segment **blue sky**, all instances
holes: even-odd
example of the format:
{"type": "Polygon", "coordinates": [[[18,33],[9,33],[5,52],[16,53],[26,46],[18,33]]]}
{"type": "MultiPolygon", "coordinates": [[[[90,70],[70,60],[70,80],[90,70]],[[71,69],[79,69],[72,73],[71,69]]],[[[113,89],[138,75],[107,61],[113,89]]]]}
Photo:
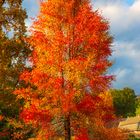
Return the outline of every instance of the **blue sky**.
{"type": "MultiPolygon", "coordinates": [[[[112,74],[116,75],[116,81],[113,82],[113,86],[114,88],[118,88],[129,87],[135,90],[136,94],[140,94],[140,0],[92,0],[93,9],[98,9],[101,14],[110,22],[110,27],[111,33],[114,37],[113,48],[112,46],[113,52],[111,59],[114,61],[114,65],[110,68],[109,72],[112,74]]],[[[39,0],[24,0],[23,3],[23,7],[26,8],[29,17],[26,21],[26,25],[29,26],[31,25],[31,21],[30,17],[36,17],[37,14],[39,10],[39,0]]]]}

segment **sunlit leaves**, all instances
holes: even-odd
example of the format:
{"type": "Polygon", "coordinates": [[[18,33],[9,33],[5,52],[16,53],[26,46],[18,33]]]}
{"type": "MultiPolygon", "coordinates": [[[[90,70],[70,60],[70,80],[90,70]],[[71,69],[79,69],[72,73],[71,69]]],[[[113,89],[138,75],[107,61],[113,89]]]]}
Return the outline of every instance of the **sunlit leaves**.
{"type": "Polygon", "coordinates": [[[33,106],[29,106],[31,107],[26,109],[26,107],[21,114],[20,117],[23,118],[26,123],[29,123],[31,121],[36,124],[37,123],[41,123],[41,125],[46,127],[48,121],[49,123],[51,118],[47,110],[43,110],[36,107],[37,106],[31,105],[33,106]]]}
{"type": "MultiPolygon", "coordinates": [[[[23,72],[20,77],[20,81],[25,83],[25,88],[17,89],[14,93],[20,98],[24,98],[25,104],[21,117],[27,122],[34,121],[41,127],[40,123],[44,121],[42,117],[43,115],[46,119],[46,124],[50,124],[44,129],[53,128],[54,132],[54,135],[62,135],[68,138],[68,128],[74,134],[78,134],[76,138],[78,139],[84,138],[85,140],[90,139],[88,130],[89,122],[94,115],[98,117],[99,112],[95,112],[100,108],[101,112],[103,112],[104,105],[101,103],[104,99],[98,96],[100,94],[105,92],[109,88],[112,78],[114,77],[106,75],[107,69],[112,65],[108,58],[111,54],[111,48],[112,37],[108,34],[109,26],[105,19],[100,16],[97,11],[93,11],[89,5],[87,0],[80,1],[74,0],[63,1],[65,0],[49,0],[41,3],[40,13],[34,23],[31,30],[31,35],[28,40],[29,44],[33,51],[32,55],[30,59],[33,65],[32,70],[23,72]],[[62,128],[58,131],[59,126],[51,123],[56,121],[57,122],[61,121],[64,128],[63,130],[62,128]]],[[[105,113],[101,113],[101,117],[106,114],[105,113]]]]}

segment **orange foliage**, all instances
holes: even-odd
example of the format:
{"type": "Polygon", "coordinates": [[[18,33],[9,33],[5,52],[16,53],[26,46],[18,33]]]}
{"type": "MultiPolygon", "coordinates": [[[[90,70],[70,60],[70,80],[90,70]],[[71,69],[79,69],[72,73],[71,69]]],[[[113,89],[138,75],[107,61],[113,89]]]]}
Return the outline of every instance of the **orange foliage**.
{"type": "MultiPolygon", "coordinates": [[[[111,65],[111,62],[107,59],[111,54],[111,49],[112,37],[108,34],[109,26],[106,20],[101,17],[98,13],[98,11],[93,11],[88,0],[66,0],[50,0],[41,2],[41,6],[40,13],[34,23],[31,30],[31,36],[27,39],[33,51],[30,60],[34,63],[31,71],[26,70],[20,75],[20,80],[25,82],[27,88],[19,88],[14,93],[19,98],[23,98],[25,101],[25,107],[20,116],[27,122],[31,121],[42,126],[48,126],[44,129],[52,130],[56,133],[65,136],[67,127],[75,134],[86,129],[87,120],[97,111],[100,106],[100,111],[107,110],[108,106],[101,104],[103,99],[97,95],[105,92],[109,87],[113,77],[105,74],[107,70],[111,65]],[[66,121],[70,121],[70,125],[64,128],[66,121]],[[61,127],[61,131],[57,129],[61,127]]],[[[78,137],[81,137],[80,132],[78,137]]]]}
{"type": "Polygon", "coordinates": [[[120,129],[116,128],[106,128],[103,123],[103,122],[98,120],[97,122],[96,120],[96,125],[95,126],[97,127],[94,127],[94,135],[93,133],[94,140],[128,140],[128,135],[123,133],[120,129]]]}
{"type": "Polygon", "coordinates": [[[0,121],[4,120],[3,119],[3,116],[1,114],[0,116],[0,121]]]}

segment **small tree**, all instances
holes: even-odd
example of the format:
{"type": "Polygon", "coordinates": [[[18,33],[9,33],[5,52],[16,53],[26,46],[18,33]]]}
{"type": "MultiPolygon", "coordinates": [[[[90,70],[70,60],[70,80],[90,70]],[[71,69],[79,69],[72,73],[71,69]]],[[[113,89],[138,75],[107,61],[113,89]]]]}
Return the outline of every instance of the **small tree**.
{"type": "Polygon", "coordinates": [[[119,116],[126,117],[131,116],[135,116],[136,112],[136,96],[134,90],[129,88],[125,88],[123,89],[112,89],[111,92],[113,98],[113,102],[115,110],[116,115],[119,116]]]}
{"type": "Polygon", "coordinates": [[[112,79],[112,76],[106,75],[107,69],[112,65],[108,58],[111,54],[111,48],[112,38],[109,34],[109,26],[107,21],[99,15],[98,11],[93,11],[88,0],[49,0],[41,3],[41,9],[39,14],[32,27],[31,35],[28,40],[33,51],[31,59],[33,66],[31,71],[25,71],[20,75],[20,80],[25,82],[25,88],[19,88],[14,93],[20,98],[24,98],[25,102],[25,106],[20,116],[27,122],[31,122],[39,127],[39,126],[43,129],[44,137],[49,137],[52,135],[58,135],[65,136],[65,140],[70,140],[72,135],[85,138],[85,140],[89,138],[89,127],[95,112],[101,99],[98,95],[105,92],[108,88],[112,79]]]}

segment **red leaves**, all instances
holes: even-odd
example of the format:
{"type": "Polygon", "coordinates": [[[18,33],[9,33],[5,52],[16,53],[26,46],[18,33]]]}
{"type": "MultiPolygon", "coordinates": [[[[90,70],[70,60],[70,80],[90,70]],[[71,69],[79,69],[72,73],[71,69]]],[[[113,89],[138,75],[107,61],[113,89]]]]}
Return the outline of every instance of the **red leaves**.
{"type": "Polygon", "coordinates": [[[55,78],[57,79],[52,79],[52,86],[56,89],[61,88],[64,82],[64,79],[62,78],[55,78]]]}
{"type": "Polygon", "coordinates": [[[26,82],[29,82],[30,76],[31,78],[31,73],[28,71],[24,71],[20,76],[21,77],[18,79],[23,80],[26,82]]]}
{"type": "Polygon", "coordinates": [[[41,123],[42,126],[44,126],[48,125],[49,121],[50,123],[51,118],[50,114],[48,110],[40,109],[39,110],[36,106],[32,105],[32,106],[29,107],[31,108],[26,108],[21,112],[20,116],[26,123],[33,122],[34,124],[39,123],[41,123]]]}
{"type": "Polygon", "coordinates": [[[102,101],[101,100],[98,96],[93,97],[92,95],[88,94],[86,94],[77,106],[78,111],[79,111],[87,115],[89,115],[93,113],[94,113],[94,112],[97,108],[96,109],[96,104],[100,102],[98,101],[102,101]]]}
{"type": "Polygon", "coordinates": [[[63,93],[63,95],[61,95],[62,107],[62,113],[66,114],[70,114],[68,113],[75,111],[75,103],[73,101],[74,95],[74,91],[71,91],[71,92],[67,94],[63,93]]]}
{"type": "Polygon", "coordinates": [[[89,140],[89,138],[88,133],[86,128],[80,128],[80,132],[78,134],[75,138],[75,140],[89,140]]]}
{"type": "Polygon", "coordinates": [[[92,88],[95,93],[100,93],[105,91],[110,87],[110,83],[114,78],[115,77],[108,75],[110,76],[104,75],[102,76],[98,75],[100,76],[96,75],[98,76],[92,77],[94,78],[90,80],[89,84],[91,88],[92,88]]]}
{"type": "Polygon", "coordinates": [[[28,71],[24,71],[20,76],[20,80],[26,81],[24,82],[27,83],[31,83],[35,85],[36,85],[40,84],[38,83],[43,84],[43,80],[46,84],[47,78],[48,80],[48,75],[47,74],[40,71],[40,70],[35,69],[30,72],[28,71]]]}
{"type": "Polygon", "coordinates": [[[1,115],[0,116],[0,121],[2,121],[4,117],[1,115]]]}
{"type": "Polygon", "coordinates": [[[114,115],[113,117],[112,109],[109,114],[109,112],[107,113],[102,117],[103,121],[108,122],[112,120],[114,120],[114,115]]]}
{"type": "Polygon", "coordinates": [[[2,140],[3,137],[6,137],[10,135],[10,132],[8,132],[9,130],[7,128],[5,129],[4,130],[0,132],[0,136],[2,140]]]}
{"type": "MultiPolygon", "coordinates": [[[[32,53],[33,69],[30,71],[25,71],[21,74],[20,79],[26,82],[28,87],[24,89],[20,89],[15,92],[18,96],[24,98],[28,108],[24,107],[21,117],[27,122],[33,122],[36,124],[46,125],[51,122],[51,114],[53,119],[61,118],[60,122],[66,115],[70,115],[70,120],[74,122],[79,127],[81,127],[78,134],[77,140],[89,140],[87,130],[83,127],[85,122],[80,115],[84,116],[88,118],[94,115],[97,117],[96,112],[102,100],[97,96],[108,88],[112,79],[112,76],[106,76],[105,73],[110,64],[108,57],[111,53],[110,46],[111,42],[111,38],[108,32],[108,23],[96,12],[92,11],[92,8],[89,6],[88,1],[80,2],[75,0],[61,1],[48,0],[41,3],[41,11],[37,19],[32,26],[33,28],[29,42],[32,47],[32,53]],[[84,88],[88,85],[89,89],[84,88]],[[86,93],[88,89],[90,94],[86,93]]],[[[108,116],[104,116],[107,114],[98,112],[103,116],[105,120],[111,118],[108,116]]],[[[107,109],[100,105],[106,111],[107,109]]],[[[72,129],[78,130],[73,127],[72,129]]]]}

